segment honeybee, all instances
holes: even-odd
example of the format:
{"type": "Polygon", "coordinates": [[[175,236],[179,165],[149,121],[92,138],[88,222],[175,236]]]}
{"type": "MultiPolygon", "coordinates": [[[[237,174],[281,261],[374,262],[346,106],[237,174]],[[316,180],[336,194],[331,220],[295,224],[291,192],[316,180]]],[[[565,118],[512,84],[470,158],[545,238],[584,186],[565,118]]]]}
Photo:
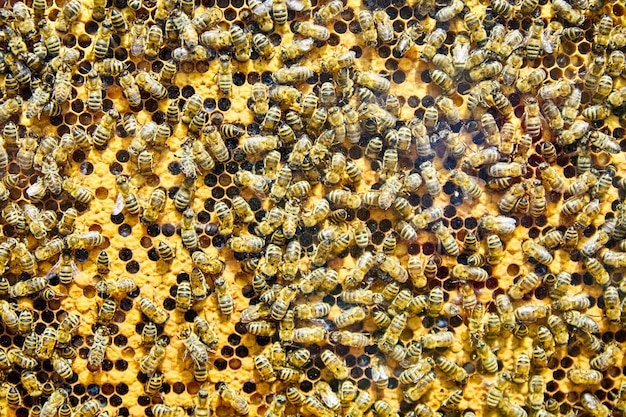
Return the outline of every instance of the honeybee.
{"type": "MultiPolygon", "coordinates": [[[[608,417],[612,414],[608,407],[599,401],[597,397],[593,393],[586,392],[582,394],[580,401],[583,408],[587,413],[596,417],[608,417]]],[[[569,8],[570,7],[568,3],[569,8]]]]}
{"type": "Polygon", "coordinates": [[[165,98],[167,95],[167,90],[156,78],[154,74],[143,71],[139,71],[135,76],[135,80],[138,87],[148,93],[152,95],[155,99],[159,100],[165,98]]]}
{"type": "Polygon", "coordinates": [[[336,379],[343,380],[347,379],[349,375],[348,369],[344,361],[339,358],[336,354],[329,350],[325,350],[320,354],[320,358],[326,367],[333,375],[336,379]]]}
{"type": "Polygon", "coordinates": [[[446,253],[452,256],[459,256],[460,250],[458,244],[454,236],[449,229],[444,226],[441,222],[433,224],[432,229],[446,253]]]}
{"type": "Polygon", "coordinates": [[[389,90],[390,86],[390,81],[380,75],[376,74],[372,72],[360,72],[356,71],[354,75],[354,81],[358,84],[371,90],[375,92],[385,92],[389,90]]]}
{"type": "Polygon", "coordinates": [[[169,318],[170,314],[165,310],[146,297],[141,297],[139,303],[139,307],[142,313],[146,315],[151,321],[157,324],[164,324],[169,318]]]}
{"type": "Polygon", "coordinates": [[[293,61],[298,59],[305,55],[313,49],[314,44],[314,40],[311,38],[306,38],[302,39],[295,40],[286,45],[281,46],[281,51],[280,51],[283,61],[293,61]]]}
{"type": "Polygon", "coordinates": [[[102,326],[95,331],[93,344],[89,350],[88,359],[88,365],[92,368],[100,368],[103,361],[106,353],[106,349],[110,342],[110,338],[108,329],[106,327],[102,326]]]}
{"type": "Polygon", "coordinates": [[[313,16],[316,23],[324,25],[334,18],[337,15],[342,12],[344,8],[343,3],[339,0],[332,0],[324,5],[319,9],[315,12],[313,16]]]}
{"type": "Polygon", "coordinates": [[[208,362],[209,358],[209,349],[200,339],[197,334],[193,332],[190,326],[188,326],[178,333],[178,337],[181,341],[185,347],[186,351],[194,362],[194,363],[201,364],[208,362]]]}
{"type": "Polygon", "coordinates": [[[338,328],[342,328],[347,327],[353,324],[361,321],[365,319],[366,315],[366,311],[361,307],[354,307],[343,311],[342,313],[335,317],[334,322],[338,328]]]}
{"type": "Polygon", "coordinates": [[[234,310],[234,302],[227,283],[224,278],[220,276],[215,279],[215,290],[219,308],[221,313],[225,315],[231,315],[234,310]]]}
{"type": "Polygon", "coordinates": [[[250,410],[249,405],[245,399],[239,395],[230,387],[224,383],[221,383],[217,389],[218,395],[227,403],[232,407],[236,414],[241,415],[248,415],[250,410]]]}
{"type": "Polygon", "coordinates": [[[557,15],[572,25],[576,27],[580,27],[585,20],[585,15],[571,5],[565,1],[561,0],[557,0],[552,3],[552,6],[557,15]]]}
{"type": "Polygon", "coordinates": [[[166,338],[160,337],[153,346],[152,345],[147,355],[146,355],[139,360],[140,371],[150,376],[154,375],[157,371],[163,361],[165,357],[165,350],[168,343],[166,338]]]}
{"type": "Polygon", "coordinates": [[[369,10],[360,10],[357,16],[358,23],[361,29],[363,39],[366,45],[372,47],[376,45],[377,43],[378,34],[375,26],[372,14],[369,10]]]}

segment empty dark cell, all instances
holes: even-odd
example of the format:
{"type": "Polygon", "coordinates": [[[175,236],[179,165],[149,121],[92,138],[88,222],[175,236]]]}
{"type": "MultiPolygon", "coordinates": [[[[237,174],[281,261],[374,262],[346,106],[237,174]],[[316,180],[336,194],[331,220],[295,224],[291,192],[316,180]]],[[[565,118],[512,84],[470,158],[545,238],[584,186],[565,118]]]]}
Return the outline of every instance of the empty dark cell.
{"type": "Polygon", "coordinates": [[[85,159],[85,153],[81,150],[77,150],[73,152],[72,156],[72,160],[77,163],[80,163],[84,161],[85,159]]]}
{"type": "Polygon", "coordinates": [[[137,400],[139,405],[145,407],[149,405],[151,401],[151,398],[148,396],[139,396],[137,400]]]}
{"type": "Polygon", "coordinates": [[[238,346],[235,350],[235,352],[236,356],[240,358],[244,358],[248,356],[249,352],[247,347],[245,346],[238,346]]]}
{"type": "Polygon", "coordinates": [[[222,111],[227,111],[229,110],[231,106],[231,102],[230,99],[226,98],[220,98],[218,101],[218,108],[222,111]]]}
{"type": "Polygon", "coordinates": [[[602,341],[605,343],[609,343],[613,341],[614,340],[614,336],[612,332],[607,332],[602,334],[602,341]]]}
{"type": "Polygon", "coordinates": [[[119,252],[119,259],[125,262],[130,260],[133,256],[132,250],[128,248],[122,248],[119,252]]]}
{"type": "Polygon", "coordinates": [[[156,248],[152,247],[148,252],[148,257],[151,261],[155,262],[159,260],[160,258],[156,249],[156,248]]]}
{"type": "Polygon", "coordinates": [[[463,195],[459,191],[455,191],[451,196],[450,198],[450,202],[453,206],[457,207],[461,205],[463,202],[463,195]]]}
{"type": "Polygon", "coordinates": [[[190,311],[186,311],[184,315],[184,318],[187,323],[193,323],[195,319],[196,316],[197,318],[197,312],[194,310],[188,310],[190,311]]]}
{"type": "Polygon", "coordinates": [[[450,225],[453,229],[457,230],[463,227],[463,219],[459,217],[455,217],[450,221],[450,225]]]}
{"type": "Polygon", "coordinates": [[[171,311],[176,307],[176,303],[174,299],[167,297],[163,302],[163,306],[166,310],[171,311]]]}
{"type": "Polygon", "coordinates": [[[231,199],[240,194],[239,189],[235,186],[231,186],[226,189],[226,193],[227,197],[231,199]]]}
{"type": "Polygon", "coordinates": [[[313,238],[311,234],[307,233],[303,233],[299,235],[299,241],[303,247],[307,247],[311,245],[313,242],[313,238]]]}
{"type": "Polygon", "coordinates": [[[384,233],[388,232],[392,227],[392,223],[391,221],[387,219],[384,219],[379,222],[379,230],[384,233]]]}
{"type": "Polygon", "coordinates": [[[175,231],[175,227],[173,224],[169,223],[162,225],[161,228],[162,233],[167,237],[174,235],[175,231]]]}
{"type": "MultiPolygon", "coordinates": [[[[109,371],[113,369],[113,364],[111,360],[105,359],[102,364],[102,371],[108,372],[109,371]]],[[[79,375],[75,374],[75,377],[78,378],[78,376],[79,375]]]]}
{"type": "Polygon", "coordinates": [[[320,370],[316,368],[312,368],[308,370],[307,371],[307,378],[310,380],[315,380],[319,378],[321,373],[320,374],[320,370]]]}
{"type": "Polygon", "coordinates": [[[377,231],[372,234],[372,242],[376,245],[380,245],[384,239],[385,235],[381,231],[377,231]]]}
{"type": "Polygon", "coordinates": [[[576,169],[574,166],[570,165],[564,168],[563,173],[566,178],[572,178],[576,176],[576,169]]]}
{"type": "Polygon", "coordinates": [[[524,228],[528,228],[532,227],[533,223],[533,220],[531,216],[525,215],[520,219],[520,223],[524,228]]]}
{"type": "MultiPolygon", "coordinates": [[[[125,371],[128,367],[128,365],[127,361],[120,359],[115,362],[115,368],[120,371],[125,371]]],[[[126,393],[122,393],[118,391],[121,395],[124,395],[126,393]]],[[[125,384],[121,384],[119,385],[124,385],[125,387],[125,384]]],[[[128,387],[126,387],[126,390],[128,390],[128,387]]]]}
{"type": "Polygon", "coordinates": [[[109,167],[110,172],[114,175],[118,175],[122,173],[123,172],[123,168],[122,165],[116,162],[112,163],[111,163],[109,167]]]}
{"type": "Polygon", "coordinates": [[[406,77],[406,74],[402,71],[395,71],[392,76],[392,78],[393,82],[397,84],[401,84],[405,81],[406,77]]]}
{"type": "Polygon", "coordinates": [[[228,336],[228,342],[231,346],[235,346],[240,344],[241,340],[241,338],[239,335],[235,334],[232,334],[228,336]]]}
{"type": "Polygon", "coordinates": [[[193,86],[190,86],[188,85],[183,87],[181,92],[183,97],[186,98],[188,98],[195,94],[195,90],[193,86]]]}
{"type": "Polygon", "coordinates": [[[127,340],[126,336],[120,334],[120,335],[115,336],[114,340],[114,344],[119,347],[122,347],[126,345],[127,344],[127,340]]]}
{"type": "Polygon", "coordinates": [[[128,224],[122,224],[118,229],[118,231],[119,235],[123,237],[127,237],[132,233],[132,229],[130,225],[128,224]]]}
{"type": "Polygon", "coordinates": [[[222,236],[214,236],[212,240],[212,242],[213,246],[219,249],[224,247],[226,243],[225,238],[222,236]]]}
{"type": "Polygon", "coordinates": [[[175,161],[173,162],[171,162],[168,166],[168,171],[173,175],[177,175],[181,173],[181,168],[179,163],[175,161]]]}
{"type": "Polygon", "coordinates": [[[234,350],[232,347],[228,346],[224,346],[223,348],[222,346],[221,352],[222,356],[226,357],[230,357],[233,356],[234,352],[234,350]]]}
{"type": "Polygon", "coordinates": [[[213,198],[217,199],[221,199],[224,195],[224,189],[220,187],[214,187],[211,192],[213,198]]]}

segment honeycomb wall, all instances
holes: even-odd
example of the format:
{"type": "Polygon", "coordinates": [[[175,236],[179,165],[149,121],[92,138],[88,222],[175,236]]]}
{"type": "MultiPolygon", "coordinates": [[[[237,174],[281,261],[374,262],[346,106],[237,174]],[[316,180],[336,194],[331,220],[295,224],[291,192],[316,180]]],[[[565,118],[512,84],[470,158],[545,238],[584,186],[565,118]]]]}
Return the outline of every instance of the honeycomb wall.
{"type": "Polygon", "coordinates": [[[249,415],[386,415],[379,400],[388,402],[392,415],[539,415],[580,414],[587,411],[590,392],[609,414],[620,415],[626,408],[621,355],[626,337],[623,328],[624,211],[624,64],[608,67],[625,50],[624,7],[618,3],[530,1],[515,5],[503,1],[434,3],[397,1],[342,2],[339,12],[321,25],[331,31],[327,40],[310,41],[311,51],[300,58],[285,61],[281,49],[307,38],[296,31],[303,22],[314,23],[323,3],[289,3],[287,23],[279,26],[268,13],[273,29],[265,32],[254,12],[267,6],[240,0],[195,3],[114,1],[105,5],[105,18],[127,20],[128,32],[113,25],[100,59],[94,53],[105,23],[92,17],[93,2],[47,3],[44,18],[36,16],[37,4],[25,3],[35,25],[23,18],[24,3],[5,5],[0,45],[5,61],[0,109],[4,142],[1,257],[7,268],[3,275],[0,345],[11,359],[16,351],[28,351],[22,360],[3,361],[2,393],[10,406],[9,415],[27,416],[52,405],[55,389],[78,415],[95,415],[79,408],[90,400],[112,416],[201,414],[198,393],[205,389],[216,415],[231,415],[233,408],[223,390],[226,385],[249,406],[249,415]],[[349,379],[363,393],[358,400],[346,398],[337,410],[292,404],[283,397],[291,386],[311,396],[324,380],[338,396],[342,380],[321,359],[329,349],[345,362],[349,379]],[[150,320],[138,307],[144,297],[169,314],[156,333],[166,344],[162,363],[156,367],[165,381],[153,394],[146,393],[145,361],[151,348],[142,342],[141,332],[150,320]],[[281,167],[291,168],[294,198],[273,198],[277,181],[265,167],[267,149],[292,110],[305,124],[294,140],[276,144],[281,167]],[[473,270],[480,278],[454,275],[455,266],[472,264],[475,258],[463,241],[470,231],[478,237],[480,255],[489,256],[484,217],[490,214],[513,230],[497,233],[503,245],[502,258],[473,270]],[[510,55],[520,54],[519,78],[541,68],[547,77],[528,86],[506,82],[501,69],[486,77],[463,62],[486,49],[486,65],[505,66],[510,55]],[[197,315],[206,319],[217,336],[214,344],[195,346],[208,354],[206,378],[194,374],[195,353],[186,349],[182,332],[192,326],[197,315]],[[184,8],[194,9],[188,19],[219,11],[220,19],[196,34],[222,29],[229,47],[190,46],[184,8]],[[565,320],[566,343],[556,344],[543,365],[532,362],[528,376],[516,376],[516,360],[559,336],[541,313],[548,305],[552,316],[565,320]],[[433,365],[434,379],[422,395],[407,401],[405,395],[428,378],[422,375],[403,385],[401,374],[410,364],[446,359],[461,367],[457,379],[433,365]],[[209,169],[200,168],[205,160],[188,156],[194,142],[218,160],[206,137],[209,127],[224,128],[231,123],[243,132],[223,140],[229,155],[209,169]],[[321,330],[322,340],[289,341],[282,316],[319,302],[330,305],[329,313],[312,319],[295,319],[295,327],[321,330]],[[350,104],[359,115],[357,126],[325,121],[315,128],[305,104],[312,95],[329,112],[350,104]],[[275,362],[269,378],[262,378],[254,363],[260,354],[269,358],[276,342],[289,354],[302,347],[311,353],[303,367],[275,362]],[[69,340],[57,340],[49,358],[38,349],[30,353],[24,339],[42,340],[47,327],[57,329],[70,314],[81,317],[69,340]],[[181,311],[176,304],[181,283],[191,280],[193,266],[206,268],[207,296],[181,311]],[[250,46],[249,59],[242,59],[230,36],[232,24],[242,28],[246,39],[263,32],[272,44],[271,59],[250,46]],[[154,44],[154,56],[130,53],[137,40],[130,31],[138,20],[163,31],[163,40],[154,44]],[[235,215],[232,231],[225,231],[215,204],[223,201],[231,211],[235,195],[246,199],[255,217],[248,222],[235,215]],[[40,21],[51,27],[60,40],[59,57],[78,52],[77,60],[60,66],[50,49],[33,62],[42,34],[40,21]],[[134,105],[123,88],[123,73],[154,73],[159,94],[142,87],[134,105]],[[268,106],[281,108],[280,120],[267,130],[252,94],[257,82],[268,88],[268,106]],[[513,331],[488,332],[488,318],[506,319],[494,301],[504,293],[516,311],[513,331]],[[193,94],[200,94],[199,125],[166,119],[173,102],[182,113],[193,94]],[[71,207],[79,212],[72,233],[54,225],[37,234],[45,209],[60,218],[71,207]],[[561,128],[542,106],[550,99],[562,113],[575,89],[581,91],[581,103],[561,128]],[[387,43],[380,33],[364,34],[364,12],[387,17],[394,39],[387,43]],[[62,159],[58,142],[77,128],[85,130],[93,143],[75,147],[62,159]],[[578,243],[547,248],[539,242],[553,229],[565,233],[574,225],[578,243]],[[312,72],[305,79],[278,85],[272,74],[291,65],[303,65],[312,72]],[[265,233],[270,209],[284,213],[295,205],[296,234],[285,238],[289,226],[285,218],[265,233]],[[574,368],[600,369],[601,382],[576,386],[567,374],[574,368]],[[93,68],[102,80],[102,107],[89,111],[89,75],[93,68]],[[339,330],[358,332],[370,339],[366,347],[348,347],[330,337],[339,330]],[[65,189],[54,193],[55,163],[60,177],[78,180],[91,201],[65,189]],[[395,336],[377,324],[378,313],[402,313],[407,317],[395,336]],[[152,192],[163,186],[167,201],[153,222],[144,222],[152,192]],[[152,123],[171,128],[161,149],[151,136],[142,145],[141,128],[152,123]],[[285,276],[285,250],[295,240],[302,248],[295,277],[285,276]],[[371,305],[344,301],[345,293],[362,288],[386,297],[371,305]],[[528,39],[532,28],[540,19],[544,29],[560,26],[559,42],[551,46],[544,38],[528,39]],[[326,64],[342,55],[353,88],[342,94],[338,67],[325,72],[326,64]],[[106,328],[110,339],[101,363],[89,364],[96,336],[106,328]],[[184,207],[193,209],[197,248],[185,244],[184,207]],[[377,201],[382,190],[407,201],[409,216],[377,201]],[[241,314],[269,297],[271,311],[248,324],[241,314]],[[482,341],[497,357],[497,371],[489,372],[476,353],[482,341]],[[61,238],[61,250],[28,266],[29,255],[61,238]],[[234,237],[261,237],[258,251],[233,251],[234,237]],[[470,10],[479,18],[486,38],[477,42],[463,19],[470,10]],[[361,304],[366,317],[346,327],[338,326],[341,314],[361,304]],[[280,290],[279,302],[252,287],[255,274],[280,290]],[[324,198],[333,212],[309,228],[306,219],[324,198]],[[155,158],[151,172],[140,173],[135,148],[147,149],[155,158]],[[493,171],[504,162],[506,170],[523,170],[495,190],[493,171]],[[232,314],[222,314],[229,302],[218,299],[215,281],[222,277],[234,305],[232,314]],[[514,130],[510,144],[498,141],[484,124],[492,114],[497,135],[504,135],[507,121],[514,130]],[[430,349],[425,340],[447,330],[454,336],[449,346],[430,349]],[[95,143],[111,109],[119,113],[104,144],[95,143]],[[32,331],[12,329],[12,319],[32,310],[32,331]],[[403,289],[424,308],[397,307],[394,296],[403,289]],[[172,82],[159,83],[158,73],[171,59],[178,67],[172,82]],[[400,360],[387,351],[388,339],[404,355],[423,344],[421,355],[400,360]],[[109,298],[117,305],[108,324],[98,318],[98,309],[109,298]],[[38,396],[22,380],[23,371],[32,371],[43,388],[38,396]],[[545,187],[546,208],[535,210],[534,180],[545,187]],[[537,399],[529,395],[531,376],[542,377],[545,390],[537,399]],[[571,87],[569,92],[549,99],[545,90],[561,81],[571,87]],[[412,141],[405,148],[388,138],[407,127],[412,141]],[[517,298],[510,295],[531,272],[537,279],[517,298]],[[312,291],[305,290],[321,267],[329,278],[312,291]],[[97,258],[104,249],[110,258],[109,273],[98,272],[97,258]],[[550,281],[564,271],[572,276],[560,293],[550,281]],[[176,255],[169,262],[159,258],[159,242],[166,242],[176,255]],[[454,180],[457,172],[466,173],[476,188],[465,189],[454,180]],[[298,144],[306,133],[312,145],[297,163],[298,144]],[[530,97],[539,100],[538,122],[528,119],[530,97]],[[362,180],[353,183],[343,158],[361,170],[362,180]],[[398,50],[401,41],[415,26],[420,25],[404,54],[398,50]],[[440,191],[426,179],[425,161],[432,163],[440,191]],[[283,251],[275,266],[267,265],[272,244],[283,251]],[[254,325],[277,327],[271,336],[252,334],[254,325]],[[468,59],[459,54],[458,38],[469,36],[468,59]],[[221,58],[232,73],[232,84],[220,80],[221,58]],[[212,270],[191,258],[203,253],[218,266],[212,270]],[[420,186],[412,189],[404,179],[416,173],[424,177],[420,186]],[[342,129],[359,128],[354,142],[338,136],[342,129]],[[65,32],[56,30],[73,8],[77,13],[65,32]],[[477,298],[477,308],[461,295],[466,283],[477,298]],[[290,285],[298,290],[285,308],[279,306],[290,285]],[[434,207],[442,214],[420,226],[420,219],[434,207]],[[278,90],[289,87],[297,97],[281,102],[278,90]],[[432,32],[444,30],[442,44],[432,49],[432,32]],[[256,191],[241,177],[247,171],[264,191],[256,191]],[[249,138],[264,136],[261,147],[247,151],[249,138]],[[68,71],[66,101],[57,73],[68,71]],[[616,317],[607,306],[607,293],[617,297],[616,317]],[[129,179],[129,194],[120,198],[119,180],[129,179]],[[452,72],[439,61],[457,57],[460,61],[452,72]],[[462,390],[458,404],[443,406],[454,391],[462,390]],[[522,250],[530,240],[537,242],[539,255],[522,250]],[[426,270],[415,272],[408,267],[417,256],[426,270]],[[297,374],[294,380],[283,381],[278,367],[297,374]],[[361,224],[370,232],[367,242],[356,237],[361,224]],[[374,260],[363,272],[357,266],[370,253],[374,260]],[[180,201],[180,192],[192,184],[188,204],[180,201]],[[323,103],[328,82],[338,95],[323,103]],[[519,37],[510,45],[495,36],[501,28],[505,37],[519,37]],[[563,186],[552,187],[544,163],[563,186]],[[398,99],[400,108],[385,107],[391,94],[398,99]],[[593,275],[584,264],[590,259],[599,261],[593,275]],[[137,122],[135,135],[126,123],[131,114],[137,122]],[[45,185],[41,197],[32,192],[39,180],[45,185]],[[442,97],[449,97],[452,114],[441,106],[442,97]],[[449,241],[440,242],[435,231],[446,231],[449,241]],[[14,144],[9,131],[14,125],[20,138],[14,144]],[[555,146],[553,156],[542,151],[548,142],[555,146]],[[497,156],[476,163],[480,152],[497,156]],[[585,125],[583,132],[569,140],[575,127],[585,125]],[[31,76],[14,91],[10,83],[31,76]],[[599,207],[587,219],[577,213],[599,207]],[[329,192],[346,191],[345,202],[329,192]],[[532,60],[534,41],[543,46],[532,60]],[[498,379],[504,380],[501,398],[497,396],[498,379]],[[28,153],[29,138],[34,138],[34,155],[28,153]],[[440,308],[436,302],[439,287],[444,295],[440,308]],[[57,295],[49,300],[43,293],[51,288],[57,295]],[[560,309],[570,299],[582,304],[560,309]],[[396,247],[382,247],[394,235],[396,247]],[[20,99],[21,107],[11,111],[12,101],[20,99]],[[318,254],[328,242],[331,254],[318,254]],[[89,231],[94,241],[79,241],[89,231]],[[580,28],[578,39],[566,38],[580,28]],[[46,136],[56,140],[46,149],[46,136]],[[597,345],[583,343],[584,334],[597,345]],[[508,193],[522,186],[520,196],[508,193]],[[396,150],[397,164],[388,159],[396,150]]]}

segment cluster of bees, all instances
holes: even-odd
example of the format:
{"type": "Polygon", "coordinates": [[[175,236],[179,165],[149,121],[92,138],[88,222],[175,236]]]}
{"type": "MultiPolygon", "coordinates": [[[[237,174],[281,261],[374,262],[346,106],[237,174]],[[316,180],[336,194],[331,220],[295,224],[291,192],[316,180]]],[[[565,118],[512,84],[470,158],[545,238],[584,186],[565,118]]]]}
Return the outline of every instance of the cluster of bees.
{"type": "Polygon", "coordinates": [[[88,380],[84,369],[106,381],[106,360],[115,356],[112,334],[141,335],[129,344],[136,352],[128,382],[156,417],[207,416],[216,408],[225,414],[344,416],[527,416],[588,415],[599,417],[626,413],[626,383],[620,371],[626,291],[621,271],[626,265],[626,182],[622,177],[621,142],[626,104],[624,6],[600,0],[492,1],[487,4],[422,0],[382,7],[334,0],[314,5],[307,0],[248,0],[240,11],[173,0],[113,2],[71,0],[50,9],[44,0],[17,2],[0,10],[0,73],[4,74],[0,112],[0,194],[3,234],[0,240],[0,322],[13,343],[0,351],[0,397],[16,414],[39,416],[133,415],[136,399],[114,404],[102,395],[77,397],[71,385],[88,380]],[[143,285],[147,264],[121,275],[114,266],[116,247],[147,248],[149,258],[180,278],[167,298],[143,285]],[[216,374],[213,362],[233,325],[238,333],[251,336],[242,371],[267,398],[255,405],[241,389],[235,371],[216,374]],[[93,323],[71,308],[43,327],[35,305],[72,307],[76,287],[93,289],[93,323]],[[92,224],[103,209],[117,225],[127,220],[142,236],[117,236],[111,224],[92,224]],[[96,196],[103,165],[114,178],[116,201],[96,196]],[[167,385],[185,377],[190,396],[169,394],[167,385]],[[138,323],[119,323],[120,310],[141,312],[138,323]],[[72,111],[87,115],[90,123],[66,123],[72,111]],[[176,349],[185,358],[174,366],[167,353],[176,349]],[[174,223],[178,234],[165,236],[165,226],[174,223]],[[84,338],[89,338],[88,349],[76,350],[84,338]],[[113,168],[111,149],[123,168],[113,168]],[[415,91],[399,94],[408,82],[415,91]],[[571,73],[569,64],[585,68],[571,73]]]}

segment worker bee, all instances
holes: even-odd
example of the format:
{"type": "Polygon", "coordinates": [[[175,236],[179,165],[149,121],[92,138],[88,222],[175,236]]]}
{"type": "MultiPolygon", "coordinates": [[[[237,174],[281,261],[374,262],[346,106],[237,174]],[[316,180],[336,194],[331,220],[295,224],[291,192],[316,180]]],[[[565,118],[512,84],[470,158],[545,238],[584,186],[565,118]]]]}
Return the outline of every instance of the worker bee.
{"type": "Polygon", "coordinates": [[[296,40],[295,40],[286,45],[281,46],[281,55],[284,61],[293,61],[298,59],[305,55],[313,49],[314,44],[314,40],[311,38],[305,38],[296,40]]]}
{"type": "Polygon", "coordinates": [[[112,297],[117,298],[125,295],[130,292],[132,292],[137,289],[137,285],[132,279],[128,278],[121,278],[114,281],[101,281],[96,284],[96,289],[102,297],[112,297]]]}
{"type": "Polygon", "coordinates": [[[590,386],[599,384],[602,380],[603,377],[601,372],[596,370],[590,370],[577,368],[573,368],[567,371],[567,378],[573,383],[579,385],[588,385],[590,386]]]}
{"type": "Polygon", "coordinates": [[[164,324],[169,318],[169,313],[149,299],[144,297],[142,297],[139,302],[139,307],[142,313],[146,315],[149,319],[151,321],[157,324],[164,324]]]}
{"type": "Polygon", "coordinates": [[[100,367],[104,359],[106,353],[106,349],[110,342],[110,338],[109,333],[107,327],[102,326],[95,331],[93,344],[89,350],[88,359],[88,365],[93,369],[101,368],[100,367]]]}
{"type": "Polygon", "coordinates": [[[361,29],[363,39],[366,45],[371,47],[376,45],[377,43],[378,34],[375,26],[372,14],[369,10],[360,10],[357,17],[358,22],[361,29]]]}
{"type": "Polygon", "coordinates": [[[618,345],[614,343],[610,343],[605,346],[603,351],[597,355],[591,358],[589,363],[592,368],[600,371],[604,371],[610,367],[615,365],[619,358],[620,353],[620,349],[618,345]]]}
{"type": "Polygon", "coordinates": [[[585,15],[571,5],[565,1],[561,0],[556,0],[552,5],[556,15],[560,17],[572,25],[576,27],[580,27],[585,20],[585,15]]]}
{"type": "Polygon", "coordinates": [[[535,322],[540,319],[547,317],[551,311],[551,307],[548,305],[531,304],[527,304],[517,308],[514,312],[515,318],[519,321],[523,323],[531,323],[535,322]]]}
{"type": "Polygon", "coordinates": [[[229,287],[227,283],[224,278],[220,276],[215,279],[215,289],[218,302],[218,306],[222,314],[227,315],[233,314],[234,306],[234,302],[232,296],[229,291],[229,287]]]}
{"type": "Polygon", "coordinates": [[[248,415],[250,410],[249,405],[245,399],[239,395],[230,387],[224,383],[220,383],[217,389],[218,395],[227,403],[232,407],[236,414],[241,415],[248,415]]]}
{"type": "Polygon", "coordinates": [[[155,99],[159,100],[165,98],[167,95],[167,89],[157,80],[153,74],[145,71],[139,71],[135,76],[135,81],[138,87],[144,91],[152,95],[155,99]]]}
{"type": "Polygon", "coordinates": [[[332,374],[336,379],[343,380],[347,379],[349,375],[348,373],[348,369],[344,361],[339,358],[336,354],[329,350],[325,350],[319,355],[322,361],[326,367],[332,374]]]}
{"type": "Polygon", "coordinates": [[[149,376],[151,376],[155,374],[165,358],[165,350],[168,343],[166,338],[161,337],[157,340],[155,344],[150,347],[148,354],[143,357],[139,360],[139,367],[140,371],[149,376]]]}
{"type": "Polygon", "coordinates": [[[376,74],[372,72],[355,72],[354,81],[358,84],[371,90],[375,92],[385,92],[389,90],[390,86],[390,81],[380,75],[376,74]]]}
{"type": "Polygon", "coordinates": [[[454,236],[449,229],[444,226],[441,222],[433,224],[432,229],[433,231],[438,238],[441,245],[445,251],[447,253],[452,256],[458,256],[460,252],[458,245],[454,236]]]}
{"type": "MultiPolygon", "coordinates": [[[[586,412],[594,416],[599,417],[609,417],[611,414],[608,407],[599,401],[597,397],[593,393],[586,392],[582,394],[580,401],[583,408],[586,412]]],[[[568,3],[569,8],[570,7],[568,3]]]]}

